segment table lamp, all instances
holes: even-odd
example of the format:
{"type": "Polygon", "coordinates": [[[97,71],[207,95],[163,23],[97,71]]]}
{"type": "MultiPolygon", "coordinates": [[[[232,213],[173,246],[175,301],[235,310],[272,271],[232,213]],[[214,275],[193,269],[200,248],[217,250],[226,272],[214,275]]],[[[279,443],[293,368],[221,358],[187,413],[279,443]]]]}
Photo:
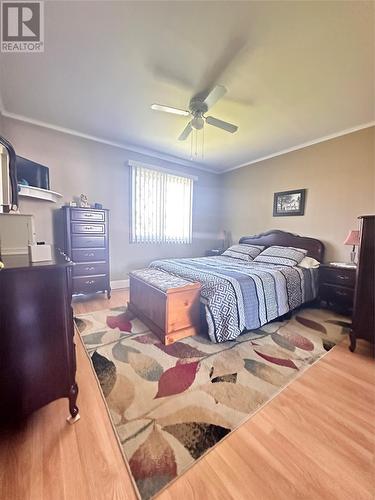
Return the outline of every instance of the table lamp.
{"type": "Polygon", "coordinates": [[[352,250],[350,254],[351,262],[353,264],[355,264],[356,252],[354,248],[360,244],[360,231],[358,230],[350,230],[348,234],[346,239],[344,242],[345,245],[350,245],[352,246],[352,250]]]}

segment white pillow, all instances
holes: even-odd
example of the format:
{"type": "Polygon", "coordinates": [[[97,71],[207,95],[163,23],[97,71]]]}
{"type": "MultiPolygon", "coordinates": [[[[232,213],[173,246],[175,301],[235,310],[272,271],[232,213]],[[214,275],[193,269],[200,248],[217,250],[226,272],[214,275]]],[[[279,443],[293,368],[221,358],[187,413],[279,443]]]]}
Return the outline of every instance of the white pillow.
{"type": "Polygon", "coordinates": [[[313,258],[309,257],[304,257],[302,261],[299,263],[299,267],[302,267],[308,269],[313,268],[317,268],[320,266],[320,262],[313,258]]]}
{"type": "Polygon", "coordinates": [[[267,264],[282,265],[291,267],[296,266],[300,263],[307,254],[307,250],[291,247],[287,247],[274,245],[267,248],[256,257],[254,258],[254,262],[257,262],[267,264]]]}
{"type": "Polygon", "coordinates": [[[264,248],[264,246],[253,245],[247,244],[236,244],[228,248],[222,255],[240,260],[247,262],[251,261],[258,255],[259,255],[264,248]]]}

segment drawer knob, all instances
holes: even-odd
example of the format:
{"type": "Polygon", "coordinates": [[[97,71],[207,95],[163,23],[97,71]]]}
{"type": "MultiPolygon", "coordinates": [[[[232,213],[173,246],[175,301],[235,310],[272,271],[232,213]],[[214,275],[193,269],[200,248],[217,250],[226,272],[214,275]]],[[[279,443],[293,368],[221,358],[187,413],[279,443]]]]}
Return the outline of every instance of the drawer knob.
{"type": "Polygon", "coordinates": [[[88,231],[95,229],[95,227],[91,226],[84,226],[84,229],[88,231]]]}
{"type": "Polygon", "coordinates": [[[347,292],[339,290],[338,291],[337,289],[336,294],[342,296],[346,296],[348,295],[347,292]]]}
{"type": "Polygon", "coordinates": [[[337,275],[338,278],[342,280],[349,280],[349,276],[343,275],[337,275]]]}
{"type": "Polygon", "coordinates": [[[95,282],[95,280],[89,280],[85,281],[85,284],[89,284],[88,285],[96,283],[95,282]]]}
{"type": "Polygon", "coordinates": [[[94,217],[94,214],[89,213],[87,213],[85,214],[84,215],[85,218],[90,218],[94,217]]]}
{"type": "Polygon", "coordinates": [[[95,268],[91,266],[89,266],[84,269],[87,271],[93,271],[95,268]]]}

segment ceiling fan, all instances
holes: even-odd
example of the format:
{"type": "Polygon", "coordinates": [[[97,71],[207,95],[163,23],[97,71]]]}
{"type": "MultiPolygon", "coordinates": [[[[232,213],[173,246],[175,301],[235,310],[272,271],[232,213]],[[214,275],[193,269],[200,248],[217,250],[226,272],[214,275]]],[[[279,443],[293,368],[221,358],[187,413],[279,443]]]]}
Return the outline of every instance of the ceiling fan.
{"type": "Polygon", "coordinates": [[[204,99],[203,96],[196,96],[191,99],[189,105],[189,110],[184,110],[169,106],[157,104],[152,104],[151,109],[184,116],[191,116],[191,119],[186,126],[178,138],[178,140],[183,141],[188,138],[193,129],[198,130],[203,128],[205,122],[210,125],[217,127],[228,132],[233,133],[239,130],[237,126],[211,116],[205,116],[205,113],[221,98],[226,94],[227,90],[223,85],[216,85],[208,94],[204,99]]]}

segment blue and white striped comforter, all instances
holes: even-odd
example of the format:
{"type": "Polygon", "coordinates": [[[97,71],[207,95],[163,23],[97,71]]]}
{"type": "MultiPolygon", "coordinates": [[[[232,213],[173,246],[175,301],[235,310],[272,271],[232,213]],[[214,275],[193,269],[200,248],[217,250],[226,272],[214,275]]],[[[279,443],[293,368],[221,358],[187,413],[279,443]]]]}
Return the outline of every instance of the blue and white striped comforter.
{"type": "Polygon", "coordinates": [[[292,267],[270,264],[263,264],[255,262],[241,262],[237,259],[225,256],[185,259],[172,259],[153,261],[150,266],[192,281],[200,282],[202,286],[201,293],[201,299],[205,305],[209,336],[213,342],[222,342],[234,339],[244,331],[255,329],[313,299],[317,296],[317,269],[306,269],[296,266],[292,267]]]}

